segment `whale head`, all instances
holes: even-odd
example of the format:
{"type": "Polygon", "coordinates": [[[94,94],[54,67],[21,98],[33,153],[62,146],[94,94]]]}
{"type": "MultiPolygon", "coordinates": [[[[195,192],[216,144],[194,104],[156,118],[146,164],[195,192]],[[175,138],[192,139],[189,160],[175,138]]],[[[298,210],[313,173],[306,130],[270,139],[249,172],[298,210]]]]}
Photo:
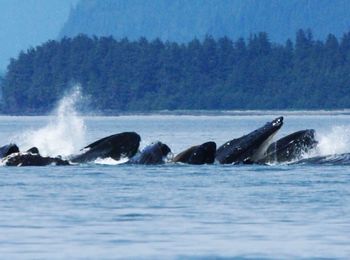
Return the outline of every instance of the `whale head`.
{"type": "Polygon", "coordinates": [[[268,122],[263,126],[253,131],[248,134],[243,136],[236,139],[231,140],[219,147],[216,153],[216,160],[220,163],[224,164],[241,163],[256,162],[263,155],[267,148],[273,137],[282,126],[283,124],[283,117],[279,117],[269,122],[268,122]]]}

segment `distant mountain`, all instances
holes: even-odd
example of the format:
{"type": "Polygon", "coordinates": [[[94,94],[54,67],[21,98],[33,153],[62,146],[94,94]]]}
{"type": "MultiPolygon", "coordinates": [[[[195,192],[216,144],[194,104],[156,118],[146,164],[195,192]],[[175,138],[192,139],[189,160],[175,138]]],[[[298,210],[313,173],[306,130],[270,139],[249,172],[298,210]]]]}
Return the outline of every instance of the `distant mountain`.
{"type": "Polygon", "coordinates": [[[68,17],[70,8],[79,0],[0,0],[0,71],[4,71],[9,62],[10,58],[16,58],[21,50],[25,50],[30,47],[40,44],[50,39],[55,39],[68,17]]]}
{"type": "Polygon", "coordinates": [[[344,0],[126,0],[80,0],[76,7],[72,9],[68,19],[59,36],[73,36],[83,33],[88,35],[105,36],[111,35],[119,39],[125,37],[134,40],[144,36],[149,39],[159,38],[163,40],[182,42],[187,42],[196,37],[202,40],[207,34],[216,37],[227,36],[234,39],[241,37],[248,38],[250,34],[263,31],[268,32],[271,39],[276,42],[283,42],[288,38],[292,38],[298,29],[312,29],[315,38],[324,39],[330,33],[339,36],[350,29],[350,0],[344,0]]]}

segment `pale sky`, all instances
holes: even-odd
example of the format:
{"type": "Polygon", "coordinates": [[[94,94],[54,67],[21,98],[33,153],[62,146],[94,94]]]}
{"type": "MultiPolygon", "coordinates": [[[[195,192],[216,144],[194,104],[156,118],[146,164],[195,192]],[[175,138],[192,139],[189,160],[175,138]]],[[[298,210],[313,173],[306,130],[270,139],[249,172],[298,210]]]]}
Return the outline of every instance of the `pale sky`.
{"type": "Polygon", "coordinates": [[[25,50],[30,47],[33,47],[50,39],[57,39],[59,33],[69,14],[70,8],[76,4],[79,0],[0,0],[0,71],[5,71],[11,57],[16,57],[21,50],[25,50]]]}

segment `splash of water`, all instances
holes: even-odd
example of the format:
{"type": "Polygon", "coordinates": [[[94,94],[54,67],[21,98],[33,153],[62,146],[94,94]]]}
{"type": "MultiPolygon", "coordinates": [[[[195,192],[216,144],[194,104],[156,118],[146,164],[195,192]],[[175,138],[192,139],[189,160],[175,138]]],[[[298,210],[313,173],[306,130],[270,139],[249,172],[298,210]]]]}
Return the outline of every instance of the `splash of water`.
{"type": "Polygon", "coordinates": [[[81,87],[77,85],[65,96],[61,99],[53,113],[52,117],[47,125],[41,129],[28,131],[19,138],[22,142],[21,146],[29,148],[34,146],[38,147],[41,154],[46,155],[55,156],[59,155],[63,156],[67,156],[76,152],[85,144],[85,126],[83,118],[79,116],[76,110],[76,105],[83,100],[82,99],[81,87]]]}
{"type": "Polygon", "coordinates": [[[350,126],[344,126],[346,125],[342,126],[334,126],[326,133],[317,133],[316,136],[316,140],[318,141],[318,145],[316,150],[315,150],[313,155],[318,155],[322,156],[326,155],[330,155],[346,153],[350,152],[350,126]]]}
{"type": "Polygon", "coordinates": [[[105,158],[103,159],[99,158],[94,161],[95,164],[108,165],[116,165],[123,164],[129,161],[129,158],[124,157],[119,160],[114,160],[113,158],[107,157],[109,158],[105,158]]]}

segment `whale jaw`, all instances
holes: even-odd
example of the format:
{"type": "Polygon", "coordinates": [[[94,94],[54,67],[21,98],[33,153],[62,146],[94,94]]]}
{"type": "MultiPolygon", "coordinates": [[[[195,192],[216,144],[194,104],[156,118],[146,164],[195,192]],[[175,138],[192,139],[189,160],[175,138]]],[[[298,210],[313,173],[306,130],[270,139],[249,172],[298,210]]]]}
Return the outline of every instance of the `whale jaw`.
{"type": "Polygon", "coordinates": [[[256,162],[257,158],[262,153],[262,149],[267,146],[266,141],[272,139],[272,136],[282,127],[283,123],[283,117],[278,117],[272,121],[267,123],[263,126],[255,130],[248,134],[236,139],[227,142],[218,148],[216,155],[216,159],[219,163],[223,164],[227,164],[248,163],[256,162]]]}
{"type": "Polygon", "coordinates": [[[306,154],[316,147],[318,143],[315,138],[315,130],[311,129],[307,129],[305,130],[297,131],[282,138],[271,144],[266,151],[265,156],[259,160],[263,163],[281,163],[294,161],[302,159],[303,155],[306,154]]]}

